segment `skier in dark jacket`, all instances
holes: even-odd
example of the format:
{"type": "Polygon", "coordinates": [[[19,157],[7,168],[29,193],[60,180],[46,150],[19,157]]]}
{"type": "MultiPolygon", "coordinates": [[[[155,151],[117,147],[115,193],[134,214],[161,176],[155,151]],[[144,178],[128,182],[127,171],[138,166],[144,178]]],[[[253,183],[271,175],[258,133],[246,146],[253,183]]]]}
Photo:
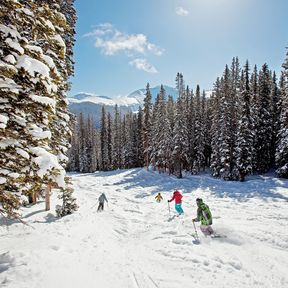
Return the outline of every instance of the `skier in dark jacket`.
{"type": "Polygon", "coordinates": [[[198,207],[197,212],[197,218],[191,220],[194,222],[198,222],[201,221],[200,229],[205,236],[210,236],[214,234],[214,232],[211,226],[212,224],[212,215],[208,205],[205,204],[201,198],[197,198],[196,201],[198,207]]]}
{"type": "Polygon", "coordinates": [[[105,210],[104,209],[104,202],[105,200],[108,204],[108,201],[105,194],[103,193],[99,196],[98,201],[99,201],[99,205],[97,211],[97,212],[105,210]]]}

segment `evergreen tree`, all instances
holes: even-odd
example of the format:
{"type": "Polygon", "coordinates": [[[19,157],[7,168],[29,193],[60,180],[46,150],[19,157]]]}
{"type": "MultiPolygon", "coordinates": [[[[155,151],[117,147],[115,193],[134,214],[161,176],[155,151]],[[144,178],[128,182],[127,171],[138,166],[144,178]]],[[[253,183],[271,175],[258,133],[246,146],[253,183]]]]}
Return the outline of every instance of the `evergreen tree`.
{"type": "Polygon", "coordinates": [[[231,78],[230,71],[227,65],[226,65],[221,88],[221,94],[219,110],[220,114],[220,122],[219,129],[220,127],[219,140],[219,149],[221,165],[221,177],[226,180],[232,179],[233,162],[232,151],[233,139],[231,135],[236,131],[232,131],[231,122],[232,113],[231,109],[231,96],[230,92],[231,88],[231,78]]]}
{"type": "Polygon", "coordinates": [[[274,72],[272,78],[271,97],[270,96],[271,101],[271,105],[272,123],[271,147],[270,156],[271,156],[270,163],[270,167],[274,167],[276,165],[275,164],[276,142],[280,127],[280,111],[279,107],[280,97],[280,92],[277,83],[277,79],[275,71],[274,72]]]}
{"type": "Polygon", "coordinates": [[[203,117],[204,111],[204,106],[201,102],[200,88],[198,84],[196,88],[195,101],[195,145],[194,158],[193,171],[192,169],[193,174],[197,174],[204,165],[205,160],[204,151],[205,146],[204,139],[204,121],[203,117]]]}
{"type": "MultiPolygon", "coordinates": [[[[71,73],[73,63],[68,61],[68,54],[71,60],[73,56],[68,53],[62,36],[68,31],[73,32],[67,22],[57,1],[46,3],[42,1],[10,1],[0,2],[0,38],[1,42],[0,55],[2,64],[1,74],[4,83],[1,87],[1,95],[2,103],[0,113],[3,123],[0,138],[6,145],[1,145],[1,166],[5,169],[0,173],[1,181],[1,196],[0,202],[9,216],[13,215],[13,210],[18,208],[20,203],[17,196],[21,194],[31,195],[38,192],[46,184],[58,186],[65,191],[65,167],[68,159],[66,155],[69,147],[69,139],[71,135],[71,130],[69,126],[70,118],[65,97],[68,86],[67,80],[71,73]]],[[[70,47],[72,52],[73,40],[70,47]]]]}
{"type": "Polygon", "coordinates": [[[101,150],[100,166],[102,171],[107,171],[108,169],[108,140],[107,125],[106,112],[104,106],[102,106],[101,115],[100,134],[100,152],[101,150]]]}
{"type": "Polygon", "coordinates": [[[79,171],[79,147],[78,128],[78,124],[77,126],[75,122],[74,124],[73,128],[73,132],[71,140],[71,147],[69,150],[68,155],[69,161],[67,167],[67,171],[79,171]]]}
{"type": "Polygon", "coordinates": [[[167,124],[166,111],[166,93],[162,84],[160,90],[157,96],[156,101],[153,112],[152,138],[153,146],[151,156],[156,167],[158,167],[159,173],[164,166],[165,168],[165,147],[167,142],[165,133],[167,133],[167,128],[165,128],[167,124]]]}
{"type": "Polygon", "coordinates": [[[188,116],[187,126],[188,134],[188,154],[189,170],[193,173],[195,162],[195,135],[196,137],[195,116],[196,112],[195,111],[195,102],[194,95],[192,90],[188,92],[187,88],[186,91],[187,95],[189,92],[189,101],[187,114],[188,116]]]}
{"type": "Polygon", "coordinates": [[[151,95],[149,83],[147,83],[145,96],[144,100],[143,117],[144,118],[143,125],[143,140],[144,156],[145,164],[148,170],[150,162],[150,154],[152,146],[151,145],[151,130],[152,122],[151,124],[152,110],[152,95],[151,95]]]}
{"type": "Polygon", "coordinates": [[[259,95],[258,74],[257,67],[255,64],[253,72],[251,76],[251,82],[250,80],[251,86],[251,91],[252,95],[251,102],[251,116],[253,136],[252,155],[252,173],[255,173],[257,170],[257,151],[258,135],[257,131],[259,126],[259,115],[260,117],[259,110],[260,106],[259,101],[259,95]]]}
{"type": "Polygon", "coordinates": [[[211,146],[211,135],[210,133],[212,125],[212,110],[213,112],[212,105],[212,99],[210,98],[206,99],[203,99],[204,103],[202,104],[205,106],[204,109],[204,152],[205,162],[204,167],[210,167],[211,163],[211,155],[212,151],[211,146]]]}
{"type": "Polygon", "coordinates": [[[173,161],[172,156],[173,148],[173,133],[175,121],[175,107],[173,97],[169,95],[166,107],[167,115],[165,123],[165,135],[166,139],[165,150],[164,155],[165,153],[165,168],[168,168],[169,174],[169,175],[173,173],[173,161]]]}
{"type": "Polygon", "coordinates": [[[183,168],[186,164],[188,161],[188,156],[186,153],[188,145],[188,142],[186,137],[187,135],[187,127],[185,126],[186,122],[183,113],[183,103],[181,97],[178,97],[177,102],[176,109],[175,122],[173,134],[174,135],[173,142],[173,149],[172,153],[173,165],[173,170],[175,174],[178,178],[182,178],[183,176],[182,172],[183,168]]]}
{"type": "Polygon", "coordinates": [[[78,139],[79,137],[79,172],[88,172],[88,161],[87,156],[88,158],[87,147],[87,132],[86,134],[87,129],[87,125],[86,125],[84,117],[82,113],[80,113],[79,118],[78,139]]]}
{"type": "Polygon", "coordinates": [[[252,155],[253,137],[252,128],[251,111],[250,113],[251,105],[251,95],[249,75],[249,65],[247,60],[243,72],[242,86],[240,91],[241,95],[240,102],[240,116],[238,124],[236,144],[236,163],[238,171],[238,175],[234,175],[241,180],[244,180],[245,175],[251,173],[252,169],[252,155]]]}
{"type": "Polygon", "coordinates": [[[122,129],[123,137],[122,135],[123,143],[123,166],[126,170],[127,169],[134,167],[135,159],[135,154],[136,146],[135,148],[136,142],[135,144],[136,140],[134,136],[137,133],[134,133],[133,117],[132,112],[128,112],[125,116],[123,120],[122,129]]]}
{"type": "Polygon", "coordinates": [[[182,98],[184,94],[185,86],[183,76],[182,74],[178,72],[176,76],[176,88],[178,92],[178,97],[182,98]]]}
{"type": "Polygon", "coordinates": [[[271,84],[270,72],[268,68],[267,64],[264,64],[259,74],[259,119],[257,132],[258,136],[256,149],[257,157],[257,166],[258,172],[262,173],[268,171],[271,157],[270,153],[271,149],[272,122],[271,107],[270,105],[271,101],[271,87],[270,82],[271,84]]]}
{"type": "Polygon", "coordinates": [[[112,152],[113,158],[112,156],[113,167],[114,169],[118,169],[121,167],[122,159],[121,161],[122,157],[121,138],[121,117],[118,105],[115,105],[114,116],[114,120],[112,136],[112,143],[113,141],[112,148],[112,152]]]}
{"type": "Polygon", "coordinates": [[[220,112],[221,92],[221,81],[218,77],[214,85],[214,90],[211,98],[212,108],[212,123],[210,132],[211,136],[211,147],[212,151],[211,158],[211,168],[212,176],[217,177],[219,177],[222,166],[221,165],[220,144],[220,122],[221,116],[220,112]]]}
{"type": "Polygon", "coordinates": [[[143,112],[141,107],[139,107],[137,117],[137,122],[136,141],[136,145],[137,149],[136,154],[136,167],[143,167],[144,163],[144,156],[143,137],[143,112]]]}
{"type": "Polygon", "coordinates": [[[286,60],[282,66],[284,69],[283,76],[284,76],[282,85],[281,93],[281,102],[282,104],[280,118],[280,129],[278,135],[278,139],[276,151],[276,163],[278,168],[276,171],[279,177],[288,178],[288,144],[287,146],[288,140],[288,51],[286,55],[286,60]]]}
{"type": "Polygon", "coordinates": [[[112,122],[111,115],[112,114],[108,113],[107,120],[107,153],[107,161],[108,159],[107,168],[109,170],[111,170],[112,166],[112,122]]]}

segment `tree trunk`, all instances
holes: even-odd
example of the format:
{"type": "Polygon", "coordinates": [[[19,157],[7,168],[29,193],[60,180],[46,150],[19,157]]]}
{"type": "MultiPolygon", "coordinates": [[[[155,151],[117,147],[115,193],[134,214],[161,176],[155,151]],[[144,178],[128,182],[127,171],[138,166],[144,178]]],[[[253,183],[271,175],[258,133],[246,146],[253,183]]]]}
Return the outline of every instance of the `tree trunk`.
{"type": "Polygon", "coordinates": [[[50,210],[50,199],[52,184],[50,183],[48,183],[45,191],[45,210],[48,211],[50,210]]]}

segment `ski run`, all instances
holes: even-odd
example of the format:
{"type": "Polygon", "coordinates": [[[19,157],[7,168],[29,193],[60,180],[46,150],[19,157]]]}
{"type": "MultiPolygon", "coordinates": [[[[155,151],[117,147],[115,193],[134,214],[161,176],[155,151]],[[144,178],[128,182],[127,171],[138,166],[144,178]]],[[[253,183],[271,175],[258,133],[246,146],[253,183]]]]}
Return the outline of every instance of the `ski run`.
{"type": "MultiPolygon", "coordinates": [[[[23,219],[29,225],[25,225],[15,222],[7,222],[1,217],[0,236],[0,288],[65,288],[145,288],[250,287],[281,288],[288,287],[288,232],[287,228],[288,214],[287,206],[288,194],[288,181],[268,176],[257,176],[249,177],[246,182],[228,182],[215,179],[206,174],[195,176],[186,175],[183,180],[143,169],[131,169],[108,172],[98,172],[91,174],[71,174],[79,207],[77,212],[62,218],[56,218],[54,207],[46,213],[43,200],[29,209],[22,208],[23,219]],[[213,239],[204,237],[196,223],[200,244],[196,243],[193,238],[194,228],[191,219],[196,216],[197,207],[194,200],[200,196],[210,207],[213,217],[213,228],[217,233],[227,237],[213,239]],[[175,218],[174,202],[170,203],[171,213],[170,217],[167,203],[176,187],[183,195],[183,203],[184,215],[175,218]],[[108,201],[103,212],[97,213],[98,198],[102,192],[106,194],[108,201]],[[158,204],[154,198],[160,191],[164,200],[158,204]]],[[[57,191],[53,190],[53,203],[57,205],[57,191]]]]}

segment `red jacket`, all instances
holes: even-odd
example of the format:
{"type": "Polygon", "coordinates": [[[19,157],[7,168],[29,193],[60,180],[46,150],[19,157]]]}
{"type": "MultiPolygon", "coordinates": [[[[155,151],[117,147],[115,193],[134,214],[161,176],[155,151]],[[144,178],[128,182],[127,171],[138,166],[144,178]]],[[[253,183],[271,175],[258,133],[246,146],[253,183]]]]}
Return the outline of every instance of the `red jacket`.
{"type": "Polygon", "coordinates": [[[182,202],[182,197],[183,197],[180,192],[176,190],[173,194],[173,197],[169,200],[168,201],[170,202],[174,200],[175,200],[175,204],[181,204],[182,202]]]}

